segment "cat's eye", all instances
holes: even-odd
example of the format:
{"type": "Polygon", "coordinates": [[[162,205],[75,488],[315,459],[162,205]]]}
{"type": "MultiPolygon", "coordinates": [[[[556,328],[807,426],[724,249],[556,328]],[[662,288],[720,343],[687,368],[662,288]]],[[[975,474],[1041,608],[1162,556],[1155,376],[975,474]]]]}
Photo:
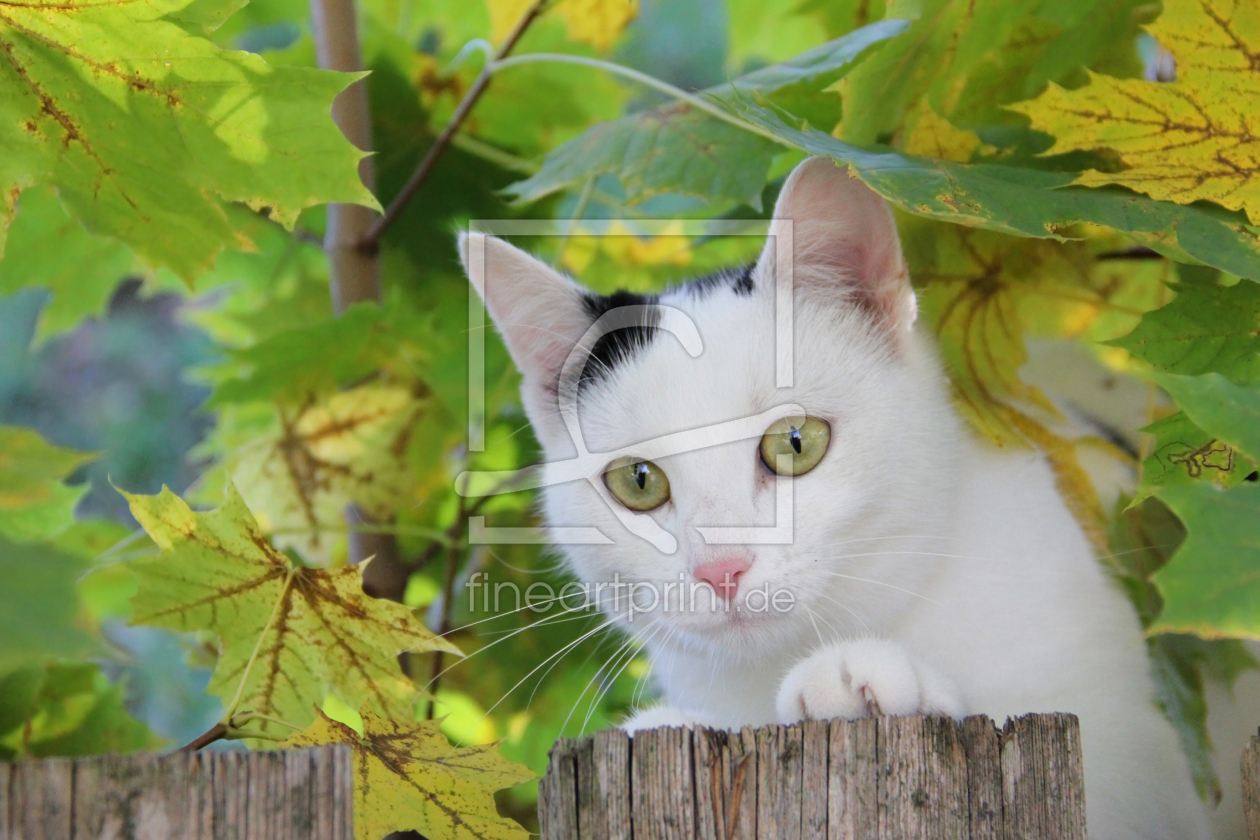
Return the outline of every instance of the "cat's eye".
{"type": "Polygon", "coordinates": [[[661,506],[670,499],[670,486],[667,476],[661,468],[651,461],[620,458],[610,464],[602,475],[605,485],[614,498],[628,509],[640,512],[650,511],[661,506]]]}
{"type": "Polygon", "coordinates": [[[811,416],[784,417],[772,423],[763,436],[759,446],[761,459],[765,466],[777,474],[797,476],[805,474],[816,467],[827,451],[831,437],[831,427],[827,421],[811,416]],[[788,456],[787,469],[781,472],[778,467],[780,456],[788,456]]]}

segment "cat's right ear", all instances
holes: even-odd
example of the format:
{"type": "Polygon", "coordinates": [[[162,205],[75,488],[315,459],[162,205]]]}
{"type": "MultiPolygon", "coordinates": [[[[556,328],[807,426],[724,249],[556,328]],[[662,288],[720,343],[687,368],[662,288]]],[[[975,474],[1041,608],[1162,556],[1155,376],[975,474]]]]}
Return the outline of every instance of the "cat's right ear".
{"type": "Polygon", "coordinates": [[[460,257],[466,273],[483,300],[514,361],[524,378],[525,407],[537,426],[542,415],[554,411],[556,384],[565,361],[593,322],[583,306],[583,292],[576,284],[544,263],[504,240],[480,233],[460,233],[458,241],[460,257]]]}

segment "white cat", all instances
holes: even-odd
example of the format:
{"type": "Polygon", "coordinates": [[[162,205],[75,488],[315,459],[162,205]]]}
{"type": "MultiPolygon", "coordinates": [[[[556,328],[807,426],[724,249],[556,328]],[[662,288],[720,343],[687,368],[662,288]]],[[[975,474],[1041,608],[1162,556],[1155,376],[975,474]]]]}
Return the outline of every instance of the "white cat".
{"type": "MultiPolygon", "coordinates": [[[[523,377],[522,398],[555,480],[585,446],[585,480],[553,484],[544,493],[545,518],[550,528],[596,526],[613,544],[564,546],[570,567],[582,581],[639,583],[632,612],[628,590],[604,589],[601,601],[617,623],[644,639],[665,705],[638,712],[626,728],[698,724],[723,727],[871,714],[987,714],[996,720],[1031,712],[1075,712],[1081,720],[1090,835],[1101,838],[1208,838],[1209,824],[1173,730],[1156,707],[1139,621],[1057,493],[1052,471],[1032,450],[1003,451],[977,440],[952,409],[946,380],[929,340],[914,330],[915,302],[891,213],[881,198],[827,159],[810,159],[789,176],[774,212],[776,220],[791,220],[793,307],[791,387],[776,387],[776,243],[785,248],[787,224],[776,221],[762,257],[752,270],[720,274],[655,297],[594,295],[501,239],[460,240],[466,266],[471,244],[485,251],[480,292],[523,377]],[[791,470],[790,542],[784,542],[776,502],[788,489],[771,468],[791,470]],[[626,305],[628,329],[589,334],[595,320],[626,305]],[[732,543],[716,528],[762,528],[732,543]],[[693,321],[703,348],[689,347],[685,317],[693,321]],[[731,422],[752,417],[764,425],[732,431],[731,422]]],[[[1236,789],[1244,722],[1235,721],[1229,744],[1218,737],[1224,786],[1236,789]]],[[[1236,792],[1224,821],[1240,826],[1236,792]]]]}

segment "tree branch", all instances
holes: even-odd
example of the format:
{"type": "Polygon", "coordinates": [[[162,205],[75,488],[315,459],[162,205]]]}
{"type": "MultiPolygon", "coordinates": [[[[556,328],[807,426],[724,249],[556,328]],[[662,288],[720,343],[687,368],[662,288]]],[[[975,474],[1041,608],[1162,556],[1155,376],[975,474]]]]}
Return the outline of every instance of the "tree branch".
{"type": "MultiPolygon", "coordinates": [[[[355,204],[331,204],[328,209],[324,247],[330,267],[330,289],[334,311],[338,316],[353,304],[365,301],[381,301],[378,255],[356,247],[376,218],[374,210],[355,204]]],[[[344,72],[357,72],[363,68],[354,0],[311,0],[314,36],[319,64],[322,68],[344,72]]],[[[364,573],[364,590],[372,596],[402,601],[408,573],[401,562],[396,538],[391,535],[361,534],[351,532],[348,537],[348,562],[355,563],[374,557],[364,573]]],[[[334,101],[332,112],[334,120],[350,142],[365,153],[372,150],[372,133],[366,82],[360,79],[342,91],[334,101]]],[[[376,187],[373,159],[366,155],[359,163],[360,178],[371,191],[376,187]]],[[[363,513],[350,505],[345,513],[348,524],[371,523],[363,513]]]]}
{"type": "MultiPolygon", "coordinates": [[[[508,55],[531,24],[541,12],[547,0],[534,0],[491,59],[487,61],[480,74],[466,93],[449,122],[435,140],[405,185],[390,203],[384,214],[369,227],[357,244],[361,254],[374,257],[378,251],[380,239],[384,233],[395,221],[426,179],[448,147],[461,126],[488,86],[495,69],[496,62],[508,55]]],[[[314,3],[338,2],[338,0],[313,0],[314,3]]]]}
{"type": "Polygon", "coordinates": [[[227,734],[228,729],[226,723],[220,722],[214,725],[211,729],[196,738],[180,749],[182,751],[195,752],[210,744],[223,739],[227,734]]]}
{"type": "MultiPolygon", "coordinates": [[[[451,631],[455,579],[461,553],[460,539],[453,539],[447,553],[440,624],[436,635],[444,636],[451,631]]],[[[435,697],[443,670],[445,652],[439,649],[434,654],[431,680],[427,687],[431,694],[427,709],[426,719],[432,720],[435,712],[435,697]]],[[[455,522],[452,527],[458,535],[462,535],[463,527],[469,515],[465,508],[464,498],[460,496],[455,522]]]]}
{"type": "MultiPolygon", "coordinates": [[[[348,307],[357,302],[380,299],[379,262],[374,255],[357,248],[356,244],[373,223],[376,213],[369,208],[354,204],[333,204],[328,207],[327,224],[324,246],[329,260],[334,311],[339,315],[348,307]]],[[[319,67],[342,72],[359,72],[362,66],[354,0],[311,0],[314,36],[319,67]]],[[[358,80],[342,91],[333,102],[332,118],[350,142],[364,152],[372,151],[372,135],[366,81],[358,80]]],[[[375,189],[375,176],[372,156],[365,156],[359,163],[360,178],[370,191],[375,189]]]]}

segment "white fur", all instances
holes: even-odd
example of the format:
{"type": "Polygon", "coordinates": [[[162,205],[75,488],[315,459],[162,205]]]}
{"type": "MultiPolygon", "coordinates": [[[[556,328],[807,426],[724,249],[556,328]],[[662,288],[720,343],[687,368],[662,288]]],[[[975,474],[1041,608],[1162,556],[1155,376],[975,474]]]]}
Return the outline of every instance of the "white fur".
{"type": "MultiPolygon", "coordinates": [[[[1057,492],[1051,468],[1032,450],[999,450],[975,439],[951,408],[947,384],[930,343],[906,324],[907,304],[889,283],[910,292],[894,266],[880,278],[854,276],[832,260],[810,260],[811,238],[798,237],[794,386],[775,388],[773,295],[766,265],[758,266],[755,294],[674,292],[662,301],[694,317],[705,347],[693,360],[672,336],[662,335],[582,395],[578,415],[590,451],[610,451],[658,436],[745,417],[791,401],[832,424],[831,447],[817,468],[794,481],[795,511],[793,543],[741,546],[753,558],[732,605],[747,608],[746,593],[764,585],[793,592],[797,604],[787,612],[710,609],[721,603],[702,585],[694,609],[684,610],[678,598],[627,621],[625,610],[610,609],[625,629],[643,638],[665,706],[640,712],[626,728],[695,723],[728,727],[818,717],[913,713],[986,714],[998,721],[1027,712],[1072,712],[1081,718],[1089,831],[1096,839],[1209,837],[1208,821],[1171,726],[1156,708],[1142,633],[1127,599],[1109,577],[1057,492]]],[[[589,482],[548,486],[543,505],[549,526],[597,526],[615,544],[566,546],[569,566],[584,581],[675,582],[732,547],[705,544],[696,526],[774,525],[774,483],[750,438],[656,459],[671,481],[672,501],[647,514],[677,539],[678,550],[668,555],[627,531],[589,482]]],[[[791,211],[821,238],[854,221],[844,208],[819,206],[816,188],[804,209],[790,182],[777,214],[791,211]]],[[[551,460],[569,456],[557,416],[534,410],[530,415],[551,460]]],[[[1237,743],[1230,743],[1224,785],[1237,784],[1237,743]]],[[[890,221],[874,220],[864,237],[895,237],[890,221]]],[[[847,201],[865,201],[841,181],[847,201]]],[[[526,409],[540,405],[538,394],[526,394],[526,409]]]]}

